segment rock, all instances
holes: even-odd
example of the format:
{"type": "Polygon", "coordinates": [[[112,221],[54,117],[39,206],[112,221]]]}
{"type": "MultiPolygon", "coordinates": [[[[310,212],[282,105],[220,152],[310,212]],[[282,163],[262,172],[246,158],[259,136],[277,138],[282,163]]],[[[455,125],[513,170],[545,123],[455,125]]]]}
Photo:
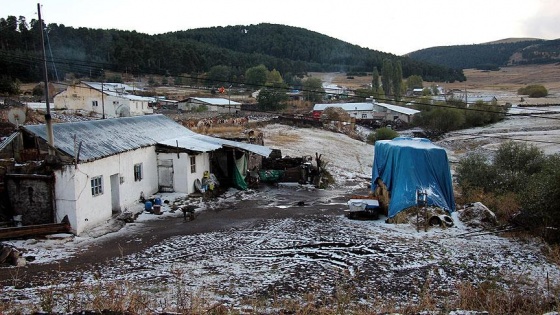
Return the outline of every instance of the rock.
{"type": "Polygon", "coordinates": [[[130,223],[134,222],[137,218],[139,214],[140,213],[134,213],[127,211],[125,211],[118,216],[117,219],[126,223],[130,223]]]}
{"type": "Polygon", "coordinates": [[[1,264],[5,263],[7,259],[10,254],[12,249],[10,247],[6,246],[0,248],[0,264],[1,264]]]}
{"type": "Polygon", "coordinates": [[[479,202],[469,204],[463,209],[458,211],[459,217],[462,222],[467,225],[473,227],[487,228],[488,229],[496,227],[498,224],[497,219],[495,214],[484,205],[479,202]]]}

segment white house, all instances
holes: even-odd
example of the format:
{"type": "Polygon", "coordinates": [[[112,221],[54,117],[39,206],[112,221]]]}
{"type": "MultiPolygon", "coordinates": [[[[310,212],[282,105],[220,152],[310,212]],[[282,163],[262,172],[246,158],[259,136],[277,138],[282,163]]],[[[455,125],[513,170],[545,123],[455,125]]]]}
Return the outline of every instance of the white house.
{"type": "Polygon", "coordinates": [[[375,118],[374,115],[373,105],[370,101],[365,103],[342,103],[320,104],[315,104],[313,108],[313,117],[320,120],[322,112],[327,108],[332,107],[337,107],[342,109],[346,111],[350,116],[359,120],[371,120],[375,118]]]}
{"type": "Polygon", "coordinates": [[[376,112],[376,117],[381,117],[382,120],[392,121],[396,120],[400,120],[409,123],[412,121],[412,117],[421,111],[410,108],[388,104],[373,102],[374,111],[376,112]]]}
{"type": "Polygon", "coordinates": [[[116,83],[110,83],[88,82],[83,81],[75,85],[68,86],[66,90],[54,96],[54,108],[58,110],[70,110],[90,112],[94,112],[109,118],[114,117],[123,117],[153,114],[153,109],[150,105],[156,101],[153,97],[146,97],[134,95],[128,92],[134,89],[124,84],[116,83]]]}
{"type": "Polygon", "coordinates": [[[241,109],[241,103],[236,102],[229,99],[223,98],[207,98],[195,97],[191,97],[184,100],[178,102],[178,108],[181,110],[191,110],[203,105],[207,107],[209,111],[224,113],[235,113],[241,109]]]}
{"type": "MultiPolygon", "coordinates": [[[[68,216],[73,232],[78,235],[106,221],[115,213],[119,213],[132,204],[137,203],[141,193],[148,196],[159,191],[173,191],[187,194],[194,192],[194,181],[203,177],[204,170],[233,177],[231,167],[239,156],[255,154],[268,156],[272,150],[263,146],[236,142],[197,134],[162,115],[148,115],[122,118],[53,124],[53,130],[58,166],[53,168],[53,208],[55,221],[60,222],[64,216],[68,216]]],[[[24,138],[36,140],[26,141],[28,146],[39,145],[36,151],[45,150],[47,137],[45,125],[28,125],[23,127],[24,138]]]]}

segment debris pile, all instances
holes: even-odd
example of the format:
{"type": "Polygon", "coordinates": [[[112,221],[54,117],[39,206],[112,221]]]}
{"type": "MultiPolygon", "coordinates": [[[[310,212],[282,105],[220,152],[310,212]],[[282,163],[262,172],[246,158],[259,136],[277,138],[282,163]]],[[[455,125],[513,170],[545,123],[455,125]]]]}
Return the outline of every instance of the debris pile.
{"type": "Polygon", "coordinates": [[[11,246],[0,244],[0,265],[8,264],[14,266],[21,267],[26,265],[26,259],[22,257],[22,256],[21,252],[17,249],[11,246]]]}
{"type": "Polygon", "coordinates": [[[483,204],[479,202],[466,205],[464,209],[458,210],[460,220],[470,227],[490,229],[495,228],[498,224],[497,220],[496,215],[483,204]]]}

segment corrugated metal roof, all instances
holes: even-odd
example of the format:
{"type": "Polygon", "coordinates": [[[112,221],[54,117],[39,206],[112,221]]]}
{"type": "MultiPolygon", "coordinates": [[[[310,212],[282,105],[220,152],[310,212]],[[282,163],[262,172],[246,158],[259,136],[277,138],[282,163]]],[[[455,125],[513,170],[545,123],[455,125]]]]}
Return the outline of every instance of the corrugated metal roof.
{"type": "Polygon", "coordinates": [[[9,136],[5,138],[1,143],[0,141],[0,151],[4,149],[7,146],[18,136],[19,132],[14,132],[16,133],[13,133],[9,136]]]}
{"type": "Polygon", "coordinates": [[[192,99],[209,104],[210,105],[240,105],[242,104],[234,101],[230,101],[229,99],[221,98],[204,98],[194,97],[190,99],[192,99]]]}
{"type": "Polygon", "coordinates": [[[396,112],[408,115],[413,115],[420,112],[421,111],[410,108],[393,105],[382,103],[376,103],[376,105],[386,108],[394,112],[396,112]]]}
{"type": "Polygon", "coordinates": [[[322,104],[315,104],[313,110],[317,111],[321,111],[324,110],[329,107],[337,107],[341,108],[346,111],[352,111],[356,110],[361,111],[373,111],[373,104],[370,102],[366,103],[344,103],[322,104]]]}
{"type": "Polygon", "coordinates": [[[142,90],[137,88],[135,89],[125,84],[119,83],[109,83],[89,82],[81,81],[85,84],[98,91],[103,91],[104,94],[112,96],[119,97],[135,101],[155,102],[157,98],[151,97],[147,97],[139,96],[127,93],[127,91],[142,90]]]}
{"type": "MultiPolygon", "coordinates": [[[[194,151],[205,152],[211,151],[221,148],[222,141],[226,140],[200,135],[177,123],[163,115],[147,115],[139,116],[77,122],[53,124],[53,128],[55,147],[61,151],[71,156],[75,156],[75,150],[81,140],[82,144],[79,158],[80,162],[93,160],[140,148],[154,145],[159,143],[175,147],[179,141],[181,147],[194,151]]],[[[232,141],[232,146],[259,154],[268,156],[272,150],[263,146],[251,145],[232,141]]],[[[46,125],[26,125],[25,129],[46,141],[46,125]]]]}

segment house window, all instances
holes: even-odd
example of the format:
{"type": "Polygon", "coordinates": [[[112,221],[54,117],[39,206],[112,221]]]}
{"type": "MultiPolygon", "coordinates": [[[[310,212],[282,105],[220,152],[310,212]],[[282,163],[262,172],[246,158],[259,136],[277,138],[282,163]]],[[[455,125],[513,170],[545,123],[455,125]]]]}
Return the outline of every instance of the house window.
{"type": "Polygon", "coordinates": [[[196,173],[196,156],[191,156],[190,159],[190,163],[191,173],[196,173]]]}
{"type": "Polygon", "coordinates": [[[137,181],[141,181],[143,177],[142,172],[142,163],[139,163],[134,165],[134,180],[137,181]]]}
{"type": "Polygon", "coordinates": [[[96,107],[97,105],[98,107],[98,101],[94,100],[96,101],[92,101],[92,106],[96,107]]]}
{"type": "Polygon", "coordinates": [[[362,119],[367,119],[367,114],[366,113],[362,113],[362,119]]]}
{"type": "Polygon", "coordinates": [[[93,177],[91,180],[91,186],[92,196],[97,196],[103,194],[102,176],[96,176],[98,177],[93,177]]]}
{"type": "Polygon", "coordinates": [[[113,101],[113,105],[118,105],[119,103],[119,101],[113,101]]]}

